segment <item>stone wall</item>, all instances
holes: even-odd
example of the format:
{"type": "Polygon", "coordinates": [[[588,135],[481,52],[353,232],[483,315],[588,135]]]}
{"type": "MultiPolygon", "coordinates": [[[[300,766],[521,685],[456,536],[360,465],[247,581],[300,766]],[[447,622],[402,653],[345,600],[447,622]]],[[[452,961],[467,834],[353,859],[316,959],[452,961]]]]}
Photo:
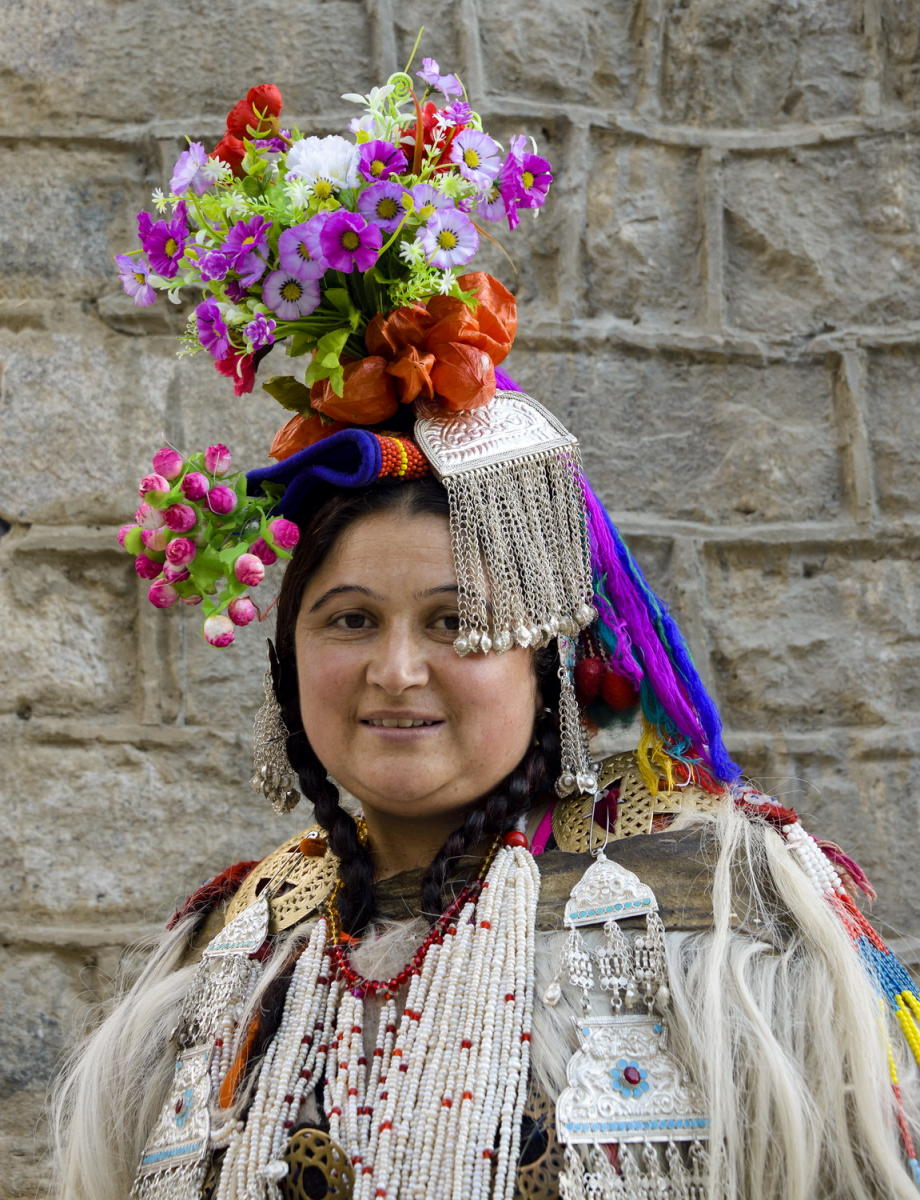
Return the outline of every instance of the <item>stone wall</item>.
{"type": "Polygon", "coordinates": [[[181,313],[133,308],[113,276],[112,255],[131,245],[134,214],[166,180],[185,133],[213,145],[230,104],[250,83],[275,80],[302,129],[335,133],[353,112],[338,94],[368,88],[404,63],[420,23],[429,26],[422,49],[462,75],[491,132],[532,131],[555,164],[557,181],[549,207],[509,243],[519,275],[494,253],[485,262],[517,289],[523,326],[509,369],[585,437],[587,466],[656,586],[671,602],[726,716],[729,747],[764,787],[800,809],[812,827],[856,852],[882,892],[876,915],[915,962],[920,904],[916,873],[920,639],[918,614],[920,271],[920,4],[915,0],[547,0],[402,0],[191,3],[22,0],[1,39],[3,239],[0,593],[3,597],[3,957],[0,1073],[2,1196],[36,1196],[42,1184],[44,1089],[80,1018],[109,992],[123,947],[160,924],[175,902],[226,863],[261,854],[299,824],[268,816],[247,790],[247,727],[257,700],[264,647],[257,632],[222,653],[202,643],[195,620],[153,611],[115,539],[150,451],[165,439],[189,449],[228,439],[242,462],[259,463],[279,415],[270,400],[236,401],[206,361],[175,359],[181,313]]]}

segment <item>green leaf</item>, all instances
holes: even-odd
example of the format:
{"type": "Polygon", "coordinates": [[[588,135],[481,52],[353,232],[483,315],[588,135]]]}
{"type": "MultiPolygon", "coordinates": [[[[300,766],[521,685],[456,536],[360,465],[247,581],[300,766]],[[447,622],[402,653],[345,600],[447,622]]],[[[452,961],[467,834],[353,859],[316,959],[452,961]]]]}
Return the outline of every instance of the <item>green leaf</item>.
{"type": "Polygon", "coordinates": [[[240,185],[245,194],[251,197],[256,197],[261,195],[261,185],[258,179],[250,175],[248,175],[241,180],[240,185]]]}
{"type": "Polygon", "coordinates": [[[308,387],[292,376],[273,376],[263,381],[262,388],[286,409],[293,412],[303,412],[305,408],[309,408],[310,391],[308,387]]]}
{"type": "Polygon", "coordinates": [[[340,357],[350,333],[349,328],[345,327],[331,331],[318,340],[314,356],[307,370],[305,382],[309,385],[325,379],[329,379],[336,394],[342,396],[344,388],[344,375],[340,357]]]}
{"type": "Polygon", "coordinates": [[[346,288],[342,287],[328,288],[324,294],[324,300],[328,302],[335,309],[343,315],[349,316],[356,311],[346,288]]]}

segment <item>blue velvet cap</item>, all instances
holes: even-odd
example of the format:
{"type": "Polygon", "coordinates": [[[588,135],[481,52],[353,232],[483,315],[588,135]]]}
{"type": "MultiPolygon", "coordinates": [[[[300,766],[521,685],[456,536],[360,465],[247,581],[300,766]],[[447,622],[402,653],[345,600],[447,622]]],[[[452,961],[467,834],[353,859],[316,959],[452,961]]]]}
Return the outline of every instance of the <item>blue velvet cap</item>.
{"type": "Polygon", "coordinates": [[[368,485],[378,478],[381,467],[381,450],[378,438],[366,429],[350,428],[335,433],[271,466],[247,472],[247,492],[254,495],[262,492],[264,483],[284,485],[285,491],[275,510],[277,514],[296,522],[299,514],[316,492],[325,488],[357,488],[368,485]]]}

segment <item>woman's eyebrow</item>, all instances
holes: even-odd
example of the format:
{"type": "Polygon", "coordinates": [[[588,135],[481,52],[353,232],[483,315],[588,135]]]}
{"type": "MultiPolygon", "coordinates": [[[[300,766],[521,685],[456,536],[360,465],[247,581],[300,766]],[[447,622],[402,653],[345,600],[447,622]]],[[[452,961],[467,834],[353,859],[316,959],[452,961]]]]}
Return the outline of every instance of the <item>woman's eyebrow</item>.
{"type": "Polygon", "coordinates": [[[338,595],[355,592],[367,597],[380,600],[380,597],[369,589],[360,585],[352,585],[347,584],[338,586],[325,590],[308,610],[312,613],[319,609],[331,598],[338,595]]]}
{"type": "Polygon", "coordinates": [[[438,586],[413,594],[415,599],[421,599],[440,594],[456,594],[458,590],[457,584],[447,584],[438,586]]]}

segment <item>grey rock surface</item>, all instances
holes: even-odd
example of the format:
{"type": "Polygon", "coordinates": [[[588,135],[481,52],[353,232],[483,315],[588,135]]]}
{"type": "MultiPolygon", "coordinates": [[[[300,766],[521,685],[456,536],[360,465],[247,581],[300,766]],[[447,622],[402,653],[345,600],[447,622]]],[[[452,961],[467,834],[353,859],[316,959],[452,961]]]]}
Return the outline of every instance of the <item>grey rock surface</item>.
{"type": "MultiPolygon", "coordinates": [[[[261,693],[266,622],[223,653],[202,643],[195,614],[154,612],[114,536],[136,506],[136,481],[164,440],[188,450],[227,440],[241,464],[261,463],[281,414],[267,398],[236,398],[205,357],[175,357],[189,305],[136,309],[121,291],[110,259],[131,246],[136,216],[189,137],[215,143],[230,105],[254,82],[276,81],[289,114],[311,133],[338,132],[353,114],[340,93],[365,90],[405,63],[420,24],[428,26],[421,51],[461,74],[490,131],[533,133],[557,172],[550,205],[508,242],[515,268],[490,243],[480,261],[517,291],[522,324],[507,368],[583,437],[587,467],[653,584],[670,603],[725,717],[728,746],[760,786],[799,810],[805,825],[858,857],[880,892],[874,916],[909,961],[920,963],[917,772],[920,767],[920,382],[920,2],[916,0],[625,0],[515,3],[511,0],[318,0],[280,5],[23,0],[0,46],[2,264],[0,291],[0,731],[4,763],[0,820],[0,1003],[8,1019],[0,1036],[0,1198],[37,1198],[46,1184],[44,1116],[49,1078],[96,1006],[110,995],[125,948],[156,930],[187,893],[233,861],[259,857],[310,819],[307,812],[276,819],[248,789],[248,727],[261,693]]],[[[616,730],[603,748],[626,748],[636,731],[616,730]]]]}

